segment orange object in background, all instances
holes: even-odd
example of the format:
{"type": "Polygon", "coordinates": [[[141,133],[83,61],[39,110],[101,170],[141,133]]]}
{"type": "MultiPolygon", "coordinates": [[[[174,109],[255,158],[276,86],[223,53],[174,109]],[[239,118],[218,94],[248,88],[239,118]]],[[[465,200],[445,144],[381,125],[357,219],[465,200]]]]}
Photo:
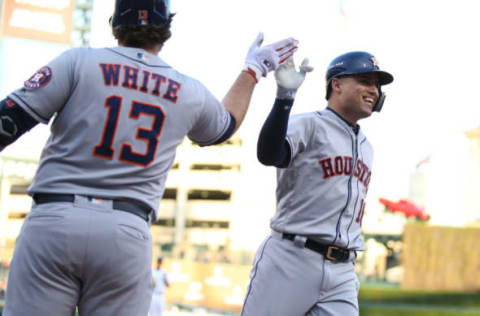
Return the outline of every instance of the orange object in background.
{"type": "Polygon", "coordinates": [[[13,0],[4,0],[1,21],[1,35],[15,38],[19,38],[64,44],[69,44],[73,21],[74,0],[60,0],[56,1],[42,0],[26,0],[21,2],[13,0]]]}
{"type": "Polygon", "coordinates": [[[427,221],[430,219],[430,215],[425,212],[424,208],[415,204],[414,203],[404,199],[401,199],[397,202],[392,201],[384,198],[379,198],[380,203],[385,206],[385,211],[395,213],[399,213],[403,214],[406,218],[415,218],[421,221],[427,221]]]}

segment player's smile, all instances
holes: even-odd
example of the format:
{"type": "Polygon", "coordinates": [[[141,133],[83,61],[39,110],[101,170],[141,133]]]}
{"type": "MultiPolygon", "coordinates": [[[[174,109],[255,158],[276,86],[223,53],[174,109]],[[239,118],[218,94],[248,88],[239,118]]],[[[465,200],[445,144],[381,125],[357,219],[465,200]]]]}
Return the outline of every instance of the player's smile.
{"type": "Polygon", "coordinates": [[[369,112],[371,113],[376,104],[379,97],[378,86],[378,79],[372,74],[365,74],[358,77],[354,77],[355,80],[359,87],[360,91],[360,95],[364,104],[367,104],[369,112]]]}
{"type": "Polygon", "coordinates": [[[378,98],[376,95],[375,97],[370,94],[366,95],[363,95],[362,98],[364,102],[364,103],[368,104],[369,107],[372,112],[373,110],[373,109],[378,99],[378,98]]]}
{"type": "Polygon", "coordinates": [[[352,104],[353,108],[357,108],[357,112],[358,110],[364,114],[358,114],[362,117],[367,114],[370,115],[373,111],[379,97],[379,94],[376,86],[372,84],[365,84],[357,80],[357,78],[353,78],[354,80],[350,81],[351,95],[354,99],[350,99],[355,103],[352,104]]]}
{"type": "Polygon", "coordinates": [[[375,99],[371,97],[367,96],[366,98],[364,95],[363,100],[367,103],[368,103],[372,105],[372,109],[375,103],[375,99]]]}
{"type": "Polygon", "coordinates": [[[376,75],[372,73],[367,73],[365,74],[361,74],[352,76],[356,83],[364,89],[366,90],[362,93],[361,93],[363,101],[371,106],[372,111],[378,99],[379,95],[378,91],[379,83],[378,79],[376,75]]]}

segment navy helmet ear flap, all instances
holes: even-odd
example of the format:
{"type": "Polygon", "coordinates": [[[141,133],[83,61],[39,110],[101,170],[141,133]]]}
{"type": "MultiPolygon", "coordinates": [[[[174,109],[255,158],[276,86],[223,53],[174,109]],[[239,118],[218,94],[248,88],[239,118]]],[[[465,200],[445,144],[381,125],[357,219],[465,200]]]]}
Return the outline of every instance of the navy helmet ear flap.
{"type": "Polygon", "coordinates": [[[378,112],[380,112],[382,108],[385,101],[386,96],[385,93],[382,92],[381,87],[378,88],[379,93],[379,97],[373,109],[373,111],[378,112]]]}

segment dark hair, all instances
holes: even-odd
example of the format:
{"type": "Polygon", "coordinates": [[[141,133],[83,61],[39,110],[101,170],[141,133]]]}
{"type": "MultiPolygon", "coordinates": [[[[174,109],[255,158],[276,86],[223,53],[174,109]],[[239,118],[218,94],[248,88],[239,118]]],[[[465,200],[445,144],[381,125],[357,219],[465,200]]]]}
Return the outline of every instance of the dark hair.
{"type": "Polygon", "coordinates": [[[172,36],[170,29],[171,24],[174,14],[170,14],[167,22],[162,25],[120,25],[113,28],[112,31],[113,35],[123,46],[147,49],[153,48],[158,45],[164,46],[162,45],[172,36]]]}

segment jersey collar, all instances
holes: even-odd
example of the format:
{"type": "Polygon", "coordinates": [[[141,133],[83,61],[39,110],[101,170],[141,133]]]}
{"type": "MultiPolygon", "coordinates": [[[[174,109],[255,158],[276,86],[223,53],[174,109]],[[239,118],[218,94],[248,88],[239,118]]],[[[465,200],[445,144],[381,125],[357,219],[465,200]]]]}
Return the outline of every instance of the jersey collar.
{"type": "Polygon", "coordinates": [[[327,107],[326,110],[328,110],[332,113],[338,118],[342,121],[349,126],[354,133],[354,134],[358,135],[360,130],[360,125],[357,124],[355,125],[352,124],[346,120],[338,113],[336,111],[329,107],[327,107]]]}
{"type": "Polygon", "coordinates": [[[150,53],[143,49],[139,48],[128,47],[120,46],[116,46],[118,47],[107,48],[114,52],[127,58],[131,59],[148,66],[155,67],[172,68],[167,64],[159,57],[150,53]]]}

